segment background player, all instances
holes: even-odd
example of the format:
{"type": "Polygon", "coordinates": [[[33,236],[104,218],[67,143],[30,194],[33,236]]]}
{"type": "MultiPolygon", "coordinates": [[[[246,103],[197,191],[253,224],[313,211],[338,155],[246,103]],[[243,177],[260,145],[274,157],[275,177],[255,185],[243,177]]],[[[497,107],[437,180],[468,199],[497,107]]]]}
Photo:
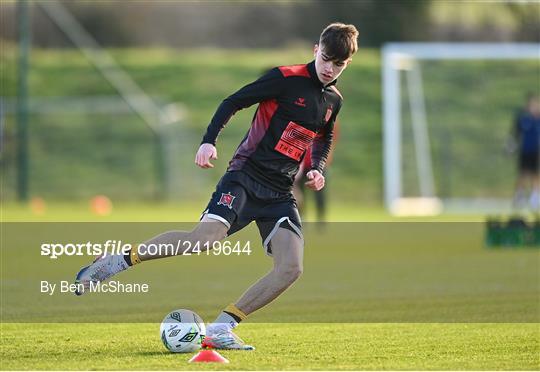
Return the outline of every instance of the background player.
{"type": "MultiPolygon", "coordinates": [[[[322,173],[332,144],[333,126],[342,104],[342,97],[335,86],[336,80],[348,65],[357,49],[358,30],[352,25],[333,23],[324,29],[314,50],[315,60],[306,64],[278,67],[271,70],[256,81],[247,85],[223,101],[214,115],[196,155],[195,162],[201,168],[212,168],[211,159],[217,159],[216,141],[220,132],[236,111],[259,103],[249,130],[237,149],[198,224],[192,232],[169,231],[150,239],[146,244],[171,244],[175,246],[178,241],[187,241],[202,248],[226,237],[255,221],[258,226],[266,253],[274,258],[274,268],[248,289],[237,302],[226,307],[207,329],[206,346],[221,349],[253,350],[231,331],[248,315],[271,302],[297,280],[303,269],[303,241],[300,218],[291,190],[299,165],[307,149],[312,146],[312,161],[306,186],[315,190],[321,190],[326,182],[322,173]]],[[[174,255],[170,252],[160,252],[154,255],[140,255],[136,247],[127,256],[113,255],[98,258],[94,263],[81,269],[75,281],[88,288],[90,283],[108,279],[115,274],[141,262],[174,255]]]]}
{"type": "MultiPolygon", "coordinates": [[[[334,122],[333,143],[328,156],[326,164],[324,176],[325,178],[325,187],[318,191],[312,192],[315,203],[316,217],[316,221],[321,224],[324,225],[326,221],[326,217],[328,197],[328,169],[332,162],[333,158],[333,153],[339,134],[339,121],[334,122]]],[[[293,186],[293,194],[296,200],[301,217],[304,218],[306,214],[306,202],[307,194],[305,184],[308,180],[306,176],[311,167],[311,149],[308,149],[303,160],[300,165],[299,170],[295,178],[293,186]]]]}
{"type": "Polygon", "coordinates": [[[540,97],[536,94],[531,93],[527,95],[527,100],[525,108],[518,113],[513,126],[511,142],[511,151],[517,148],[518,156],[518,178],[516,184],[514,196],[514,207],[518,208],[522,208],[528,205],[533,211],[538,211],[540,207],[540,182],[539,178],[540,134],[540,97]]]}

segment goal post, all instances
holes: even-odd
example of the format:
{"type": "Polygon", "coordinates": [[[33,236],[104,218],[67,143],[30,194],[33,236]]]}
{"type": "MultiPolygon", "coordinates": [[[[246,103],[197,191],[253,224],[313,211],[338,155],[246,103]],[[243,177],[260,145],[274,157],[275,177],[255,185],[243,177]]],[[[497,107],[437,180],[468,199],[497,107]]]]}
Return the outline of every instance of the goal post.
{"type": "MultiPolygon", "coordinates": [[[[499,141],[503,130],[508,132],[513,112],[509,110],[508,117],[493,120],[489,111],[506,99],[510,99],[507,91],[524,96],[527,90],[537,91],[540,78],[540,44],[534,43],[389,43],[382,48],[383,110],[384,203],[387,209],[394,215],[422,215],[437,214],[443,210],[462,209],[488,209],[500,211],[510,205],[509,198],[501,191],[505,186],[490,182],[495,186],[491,191],[484,186],[472,185],[469,196],[465,187],[458,187],[459,191],[451,193],[443,178],[449,178],[452,168],[453,183],[462,185],[472,179],[459,169],[468,151],[470,164],[476,164],[476,160],[467,138],[468,127],[474,128],[481,137],[482,130],[486,131],[485,142],[490,141],[489,130],[498,135],[494,142],[499,141]],[[450,151],[439,149],[448,147],[451,141],[462,149],[461,159],[450,151]],[[498,123],[492,127],[481,125],[482,115],[498,123]],[[437,147],[430,133],[434,127],[440,136],[437,147]],[[459,118],[452,118],[451,109],[463,115],[459,118]],[[442,163],[453,164],[441,172],[442,163]],[[520,73],[512,76],[514,69],[520,73]],[[500,97],[493,96],[496,90],[500,97]],[[445,155],[433,157],[441,152],[445,155]]],[[[494,149],[494,145],[481,149],[487,154],[494,149]]],[[[487,171],[477,162],[480,171],[487,171]]]]}

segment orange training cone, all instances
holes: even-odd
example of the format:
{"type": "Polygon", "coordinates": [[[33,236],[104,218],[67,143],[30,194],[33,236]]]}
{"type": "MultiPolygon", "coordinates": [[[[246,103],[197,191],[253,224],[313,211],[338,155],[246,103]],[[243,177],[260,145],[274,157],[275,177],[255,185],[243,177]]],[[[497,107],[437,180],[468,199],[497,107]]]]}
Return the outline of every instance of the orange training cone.
{"type": "Polygon", "coordinates": [[[111,201],[107,196],[103,195],[97,195],[90,200],[90,209],[95,215],[102,216],[106,216],[111,214],[113,206],[111,201]]]}
{"type": "Polygon", "coordinates": [[[229,361],[218,353],[217,351],[208,349],[206,350],[202,350],[189,360],[190,363],[195,362],[206,362],[225,363],[229,363],[229,361]]]}

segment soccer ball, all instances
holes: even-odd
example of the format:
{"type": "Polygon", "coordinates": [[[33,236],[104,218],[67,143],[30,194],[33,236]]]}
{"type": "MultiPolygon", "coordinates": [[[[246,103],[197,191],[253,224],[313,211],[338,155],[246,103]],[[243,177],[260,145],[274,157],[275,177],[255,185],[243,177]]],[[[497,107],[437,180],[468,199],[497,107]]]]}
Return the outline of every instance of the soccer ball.
{"type": "Polygon", "coordinates": [[[160,330],[161,339],[164,345],[169,351],[177,353],[187,353],[196,351],[200,349],[202,341],[206,334],[206,330],[205,325],[201,317],[192,311],[183,309],[173,311],[166,316],[161,323],[160,330]]]}

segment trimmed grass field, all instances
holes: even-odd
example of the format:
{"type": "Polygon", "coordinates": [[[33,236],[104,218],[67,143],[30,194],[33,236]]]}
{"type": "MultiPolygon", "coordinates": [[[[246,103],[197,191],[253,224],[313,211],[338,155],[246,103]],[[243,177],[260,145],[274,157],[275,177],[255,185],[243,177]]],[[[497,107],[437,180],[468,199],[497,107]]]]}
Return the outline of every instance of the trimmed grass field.
{"type": "Polygon", "coordinates": [[[193,354],[172,354],[166,351],[159,338],[159,328],[157,324],[140,323],[136,324],[3,324],[2,329],[2,369],[19,370],[261,370],[485,370],[536,370],[540,368],[538,335],[540,330],[538,324],[245,324],[240,327],[239,334],[258,348],[252,352],[221,352],[231,364],[191,364],[187,362],[193,354]]]}
{"type": "MultiPolygon", "coordinates": [[[[87,222],[175,222],[180,221],[191,222],[196,221],[208,203],[209,194],[206,198],[197,200],[154,203],[121,202],[117,203],[113,200],[113,208],[110,214],[102,216],[93,214],[87,201],[71,202],[45,201],[45,210],[41,213],[33,213],[30,203],[2,202],[0,209],[0,221],[5,222],[64,222],[68,221],[87,222]]],[[[339,222],[377,221],[381,222],[426,221],[451,222],[481,222],[485,221],[485,216],[480,214],[449,214],[435,217],[397,218],[390,216],[383,208],[376,206],[367,207],[360,205],[335,202],[330,197],[327,214],[328,221],[339,222]]],[[[307,202],[308,212],[303,221],[315,221],[315,214],[312,195],[308,195],[307,202]]]]}
{"type": "Polygon", "coordinates": [[[305,272],[300,281],[274,303],[254,314],[238,331],[239,335],[258,348],[253,352],[222,352],[232,362],[227,365],[192,365],[187,362],[192,354],[170,354],[162,345],[158,334],[159,323],[165,314],[175,308],[190,308],[210,322],[222,306],[238,297],[246,286],[271,267],[271,260],[264,256],[256,230],[250,229],[233,236],[241,241],[252,240],[253,255],[238,257],[180,257],[146,263],[120,275],[118,279],[125,282],[149,282],[151,293],[134,295],[92,294],[81,297],[65,294],[51,296],[39,293],[39,280],[71,280],[78,268],[89,261],[90,257],[64,257],[54,260],[39,256],[37,243],[54,239],[61,241],[93,239],[100,242],[106,237],[139,240],[161,230],[184,229],[192,224],[172,222],[193,220],[199,204],[139,204],[115,206],[111,215],[104,217],[93,216],[85,203],[50,203],[45,214],[34,216],[27,205],[6,204],[2,205],[2,279],[1,370],[404,370],[540,370],[539,262],[537,249],[489,250],[483,247],[482,216],[445,216],[429,219],[392,219],[381,210],[356,210],[334,204],[330,214],[333,221],[369,221],[373,222],[332,223],[322,232],[316,224],[305,225],[306,242],[305,272]],[[46,223],[53,221],[93,221],[102,223],[46,223]],[[147,221],[126,223],[118,221],[147,221]]]}

